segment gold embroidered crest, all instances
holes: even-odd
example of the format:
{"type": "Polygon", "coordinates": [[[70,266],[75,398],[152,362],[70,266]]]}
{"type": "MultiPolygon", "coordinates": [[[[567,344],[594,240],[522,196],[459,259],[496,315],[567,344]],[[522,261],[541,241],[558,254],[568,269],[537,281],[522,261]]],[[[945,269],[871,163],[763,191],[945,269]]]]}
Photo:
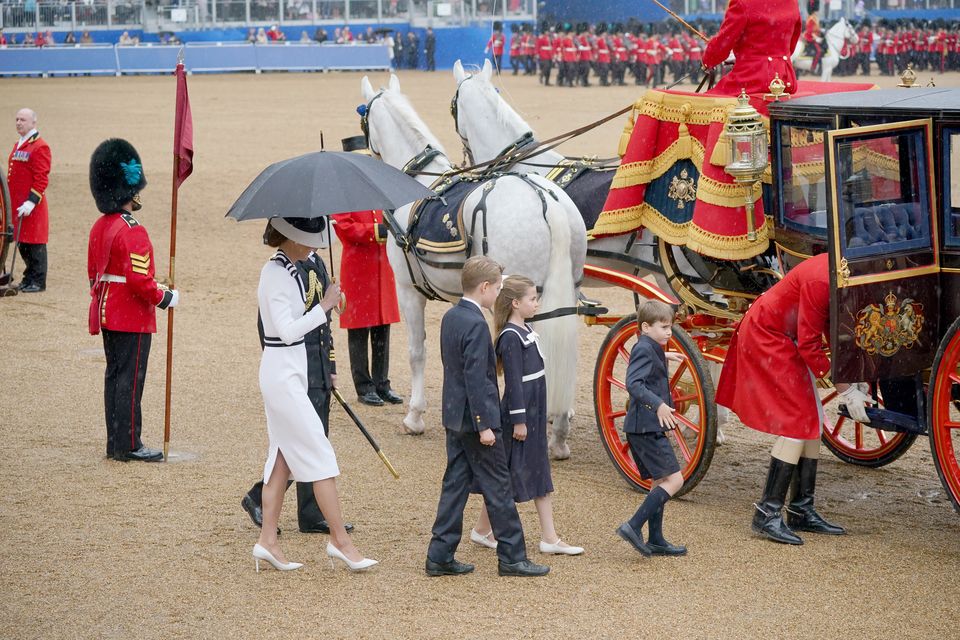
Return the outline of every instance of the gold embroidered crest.
{"type": "Polygon", "coordinates": [[[918,339],[924,322],[923,305],[907,298],[898,304],[898,298],[891,292],[884,299],[884,304],[869,304],[858,312],[856,317],[855,336],[856,345],[871,355],[878,354],[887,357],[893,356],[902,348],[910,349],[918,339]]]}
{"type": "Polygon", "coordinates": [[[674,176],[671,181],[668,192],[668,197],[676,202],[678,209],[682,209],[687,202],[694,202],[696,199],[696,185],[694,179],[689,177],[687,169],[683,169],[679,176],[674,176]]]}

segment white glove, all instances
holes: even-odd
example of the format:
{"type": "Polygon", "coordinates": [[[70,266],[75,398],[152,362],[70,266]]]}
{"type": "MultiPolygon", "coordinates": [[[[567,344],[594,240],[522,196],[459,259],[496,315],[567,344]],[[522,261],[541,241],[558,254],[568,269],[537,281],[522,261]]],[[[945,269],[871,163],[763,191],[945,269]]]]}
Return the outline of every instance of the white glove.
{"type": "Polygon", "coordinates": [[[845,404],[848,412],[853,419],[861,423],[869,423],[870,421],[865,410],[865,405],[874,403],[873,399],[862,391],[858,384],[852,384],[845,390],[839,393],[842,398],[841,404],[845,404]]]}
{"type": "Polygon", "coordinates": [[[29,200],[22,202],[22,204],[18,207],[17,211],[20,217],[26,217],[30,215],[35,207],[35,203],[29,200]]]}
{"type": "Polygon", "coordinates": [[[179,301],[180,294],[177,289],[170,290],[172,297],[170,302],[166,308],[172,308],[176,307],[179,301]]]}

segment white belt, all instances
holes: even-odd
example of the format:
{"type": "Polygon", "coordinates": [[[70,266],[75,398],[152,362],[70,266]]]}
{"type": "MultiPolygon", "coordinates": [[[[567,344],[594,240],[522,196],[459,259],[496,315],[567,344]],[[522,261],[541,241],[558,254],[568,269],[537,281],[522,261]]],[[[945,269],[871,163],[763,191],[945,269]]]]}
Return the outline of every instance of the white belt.
{"type": "Polygon", "coordinates": [[[541,370],[535,373],[530,374],[522,376],[522,382],[527,382],[535,380],[545,376],[545,370],[541,369],[541,370]]]}
{"type": "Polygon", "coordinates": [[[100,282],[126,283],[127,280],[125,276],[116,275],[110,274],[103,274],[100,278],[100,282]]]}

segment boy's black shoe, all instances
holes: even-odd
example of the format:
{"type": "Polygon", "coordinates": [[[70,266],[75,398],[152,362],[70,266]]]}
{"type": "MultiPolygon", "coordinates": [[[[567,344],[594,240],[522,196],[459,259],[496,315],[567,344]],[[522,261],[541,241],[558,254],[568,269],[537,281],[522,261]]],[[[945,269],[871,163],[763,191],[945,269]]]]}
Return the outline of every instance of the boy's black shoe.
{"type": "Polygon", "coordinates": [[[509,563],[499,562],[498,567],[498,574],[502,576],[527,577],[537,577],[545,575],[549,573],[550,567],[534,563],[527,559],[516,563],[509,563]]]}
{"type": "Polygon", "coordinates": [[[383,406],[384,402],[378,394],[374,390],[359,396],[359,402],[366,405],[373,406],[383,406]]]}
{"type": "Polygon", "coordinates": [[[629,543],[640,553],[645,557],[651,557],[653,553],[652,549],[643,541],[642,536],[635,531],[628,523],[623,523],[616,531],[617,535],[629,543]]]}
{"type": "MultiPolygon", "coordinates": [[[[302,533],[314,533],[329,534],[330,530],[329,525],[325,519],[310,523],[303,523],[299,524],[299,531],[302,533]]],[[[349,533],[354,530],[354,525],[350,523],[344,523],[345,530],[349,533]]]]}
{"type": "Polygon", "coordinates": [[[425,571],[428,576],[457,575],[467,574],[474,571],[474,565],[460,562],[455,559],[446,563],[438,563],[427,558],[425,564],[425,571]]]}
{"type": "Polygon", "coordinates": [[[378,393],[378,396],[385,402],[391,404],[403,404],[403,398],[390,389],[387,389],[386,391],[378,393]]]}
{"type": "Polygon", "coordinates": [[[687,554],[687,550],[685,546],[672,544],[668,542],[664,544],[657,544],[650,542],[646,543],[646,545],[650,550],[654,556],[683,556],[687,554]]]}

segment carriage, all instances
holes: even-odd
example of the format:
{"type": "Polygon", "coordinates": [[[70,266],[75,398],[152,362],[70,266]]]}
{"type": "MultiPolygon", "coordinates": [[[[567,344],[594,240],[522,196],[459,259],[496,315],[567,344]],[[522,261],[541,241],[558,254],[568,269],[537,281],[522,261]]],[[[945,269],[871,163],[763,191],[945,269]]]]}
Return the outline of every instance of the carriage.
{"type": "MultiPolygon", "coordinates": [[[[671,367],[672,394],[684,427],[672,433],[688,492],[704,477],[716,446],[717,413],[708,363],[722,363],[736,322],[755,297],[782,272],[815,253],[829,252],[831,268],[830,347],[832,354],[832,380],[839,382],[884,381],[873,389],[880,408],[870,411],[871,424],[859,424],[837,407],[837,394],[827,381],[821,395],[828,421],[821,439],[842,461],[875,468],[897,460],[919,436],[926,435],[945,492],[960,511],[960,106],[960,90],[932,89],[858,91],[816,95],[769,105],[770,168],[762,199],[773,222],[769,250],[749,260],[716,260],[659,239],[659,258],[673,292],[663,291],[627,273],[587,266],[585,274],[630,288],[638,299],[654,296],[681,306],[675,335],[668,347],[688,355],[685,363],[671,367]],[[678,265],[677,256],[685,258],[709,289],[706,295],[678,265]]],[[[624,383],[630,347],[637,334],[636,315],[604,315],[587,321],[610,327],[597,359],[593,384],[597,422],[603,444],[618,471],[635,487],[645,489],[620,430],[628,401],[624,383]]],[[[655,207],[666,192],[650,188],[645,204],[655,207]]]]}

